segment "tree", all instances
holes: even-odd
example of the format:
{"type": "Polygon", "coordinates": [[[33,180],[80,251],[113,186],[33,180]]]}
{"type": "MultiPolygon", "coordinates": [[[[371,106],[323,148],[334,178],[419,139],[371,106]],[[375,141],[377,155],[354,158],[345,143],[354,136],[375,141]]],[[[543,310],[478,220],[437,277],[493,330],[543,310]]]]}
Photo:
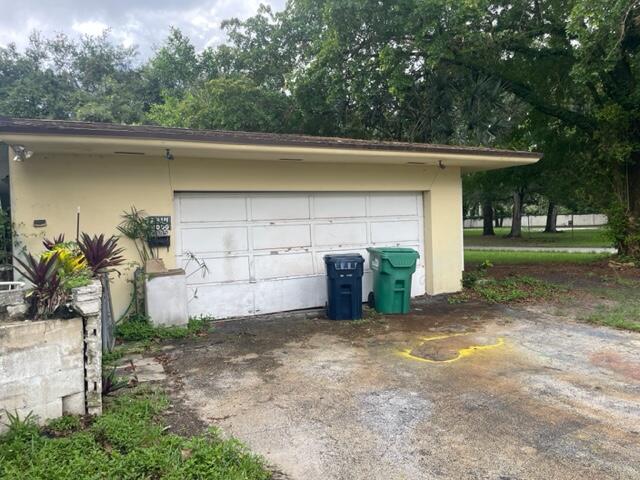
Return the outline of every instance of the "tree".
{"type": "Polygon", "coordinates": [[[224,77],[208,81],[201,87],[195,87],[188,91],[182,99],[174,97],[165,97],[165,103],[153,105],[147,118],[156,123],[167,126],[206,129],[220,129],[268,132],[292,131],[295,127],[295,113],[289,97],[281,93],[271,91],[257,85],[246,77],[224,77]]]}
{"type": "Polygon", "coordinates": [[[30,36],[29,44],[23,53],[19,52],[14,45],[0,48],[0,114],[20,117],[87,120],[132,123],[140,122],[143,117],[143,105],[140,99],[140,78],[138,69],[134,65],[136,49],[113,45],[107,32],[95,37],[86,36],[75,42],[61,34],[49,39],[35,33],[30,36]]]}
{"type": "Polygon", "coordinates": [[[588,167],[593,199],[608,211],[616,243],[622,253],[640,258],[640,128],[640,54],[640,2],[636,0],[542,0],[451,2],[444,0],[423,0],[413,16],[414,48],[423,54],[428,65],[453,65],[501,80],[503,87],[550,121],[557,120],[567,129],[574,129],[590,147],[588,152],[581,152],[576,160],[576,170],[588,167]]]}
{"type": "Polygon", "coordinates": [[[149,60],[144,69],[144,75],[147,86],[150,104],[161,103],[163,94],[166,98],[180,98],[201,79],[203,67],[195,48],[189,39],[178,29],[172,27],[169,35],[162,45],[149,60]]]}

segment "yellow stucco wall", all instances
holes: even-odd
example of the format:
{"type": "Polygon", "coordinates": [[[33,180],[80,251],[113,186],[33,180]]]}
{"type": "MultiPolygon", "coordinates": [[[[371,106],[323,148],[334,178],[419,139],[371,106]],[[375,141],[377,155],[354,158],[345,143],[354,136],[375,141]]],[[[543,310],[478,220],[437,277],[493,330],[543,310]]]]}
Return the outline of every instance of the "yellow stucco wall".
{"type": "MultiPolygon", "coordinates": [[[[23,163],[10,162],[13,219],[20,243],[34,254],[42,250],[41,239],[65,232],[67,239],[74,238],[77,206],[81,211],[81,232],[115,234],[121,213],[133,206],[152,215],[173,215],[173,191],[424,191],[425,253],[427,293],[434,294],[459,290],[462,270],[462,205],[460,168],[448,167],[444,170],[435,167],[408,165],[370,165],[314,163],[277,161],[248,161],[179,157],[171,162],[161,157],[108,155],[48,154],[40,151],[23,163]],[[33,228],[33,219],[47,219],[47,228],[33,228]]],[[[122,312],[130,300],[130,268],[122,268],[122,277],[113,276],[113,291],[115,312],[122,312]]],[[[175,261],[172,248],[160,250],[166,265],[173,268],[175,261]]],[[[121,242],[127,249],[127,258],[133,262],[137,260],[135,248],[124,238],[121,242]]]]}

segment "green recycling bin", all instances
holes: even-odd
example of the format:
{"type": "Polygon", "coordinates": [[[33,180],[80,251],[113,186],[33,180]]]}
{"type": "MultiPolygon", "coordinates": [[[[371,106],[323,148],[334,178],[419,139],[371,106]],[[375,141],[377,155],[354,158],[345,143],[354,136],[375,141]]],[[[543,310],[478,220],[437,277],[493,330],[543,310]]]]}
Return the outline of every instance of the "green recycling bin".
{"type": "Polygon", "coordinates": [[[419,257],[418,252],[410,248],[391,247],[375,248],[366,248],[370,255],[370,267],[373,272],[373,297],[370,301],[377,312],[391,314],[401,313],[406,314],[410,309],[411,285],[412,275],[416,269],[416,264],[419,257]]]}

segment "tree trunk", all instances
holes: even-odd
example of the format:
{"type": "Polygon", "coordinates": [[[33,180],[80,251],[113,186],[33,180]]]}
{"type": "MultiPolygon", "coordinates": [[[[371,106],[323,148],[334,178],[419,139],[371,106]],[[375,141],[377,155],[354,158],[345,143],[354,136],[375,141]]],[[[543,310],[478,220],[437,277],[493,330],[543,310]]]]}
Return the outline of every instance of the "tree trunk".
{"type": "Polygon", "coordinates": [[[622,239],[617,242],[617,246],[620,254],[640,260],[640,158],[639,154],[633,163],[629,165],[626,173],[628,190],[628,205],[626,205],[626,217],[622,231],[619,232],[622,239]]]}
{"type": "Polygon", "coordinates": [[[494,236],[495,234],[493,226],[493,221],[494,213],[492,204],[491,200],[484,200],[482,205],[483,215],[483,236],[494,236]]]}
{"type": "Polygon", "coordinates": [[[516,191],[513,195],[512,225],[511,230],[508,236],[510,238],[521,238],[522,234],[522,221],[523,199],[524,195],[521,191],[516,191]]]}
{"type": "Polygon", "coordinates": [[[546,224],[544,232],[547,233],[558,233],[557,228],[557,218],[558,212],[557,205],[551,200],[549,203],[547,215],[546,224]]]}

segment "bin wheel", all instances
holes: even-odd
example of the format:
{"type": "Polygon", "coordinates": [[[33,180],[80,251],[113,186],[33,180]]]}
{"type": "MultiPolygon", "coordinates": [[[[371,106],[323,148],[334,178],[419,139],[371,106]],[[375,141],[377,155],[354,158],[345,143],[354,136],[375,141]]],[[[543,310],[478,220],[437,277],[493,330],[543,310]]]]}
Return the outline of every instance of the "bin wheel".
{"type": "Polygon", "coordinates": [[[375,308],[375,302],[374,293],[373,291],[369,293],[367,303],[370,308],[375,308]]]}

